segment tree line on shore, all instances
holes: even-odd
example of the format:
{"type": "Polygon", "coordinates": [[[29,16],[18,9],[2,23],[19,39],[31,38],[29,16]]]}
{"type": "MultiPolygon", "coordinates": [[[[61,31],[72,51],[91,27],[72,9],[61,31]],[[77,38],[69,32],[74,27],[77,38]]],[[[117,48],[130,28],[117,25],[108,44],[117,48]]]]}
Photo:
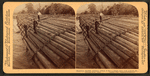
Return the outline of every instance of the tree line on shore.
{"type": "Polygon", "coordinates": [[[94,4],[92,3],[88,5],[88,10],[86,10],[80,13],[81,14],[97,14],[101,12],[102,13],[105,15],[115,15],[113,16],[120,15],[129,15],[138,16],[138,10],[136,9],[137,8],[132,5],[124,3],[120,3],[116,4],[115,2],[115,4],[111,6],[107,6],[106,8],[102,8],[104,7],[102,6],[99,7],[102,9],[98,10],[95,8],[98,7],[94,4]]]}
{"type": "Polygon", "coordinates": [[[53,3],[49,5],[45,5],[42,9],[39,3],[39,7],[36,9],[32,8],[34,7],[32,3],[27,3],[25,6],[26,10],[22,10],[19,12],[17,13],[24,14],[28,14],[26,13],[31,14],[35,14],[39,12],[41,12],[43,14],[48,14],[52,15],[61,14],[66,14],[75,15],[74,9],[71,7],[67,5],[58,3],[53,3]]]}

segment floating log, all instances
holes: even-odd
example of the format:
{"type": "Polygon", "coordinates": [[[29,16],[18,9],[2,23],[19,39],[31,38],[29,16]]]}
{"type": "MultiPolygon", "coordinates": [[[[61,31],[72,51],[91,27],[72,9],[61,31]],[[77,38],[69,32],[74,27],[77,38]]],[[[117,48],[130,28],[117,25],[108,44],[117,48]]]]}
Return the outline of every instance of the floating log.
{"type": "MultiPolygon", "coordinates": [[[[98,48],[95,46],[94,45],[90,39],[86,37],[86,41],[87,40],[89,44],[92,48],[95,53],[98,53],[98,57],[103,63],[106,67],[107,68],[116,68],[114,64],[113,64],[106,58],[104,57],[106,56],[102,56],[104,55],[100,53],[98,48]]],[[[83,29],[82,26],[81,28],[83,29]]]]}
{"type": "Polygon", "coordinates": [[[74,51],[76,50],[71,47],[65,44],[58,40],[52,40],[54,39],[43,32],[39,31],[38,31],[40,35],[43,39],[47,40],[51,39],[49,40],[54,41],[60,44],[61,45],[62,45],[72,51],[74,51]],[[45,37],[42,37],[43,36],[45,37]]]}
{"type": "MultiPolygon", "coordinates": [[[[139,47],[135,45],[130,42],[126,41],[128,40],[122,39],[120,36],[119,39],[117,35],[116,39],[113,40],[115,41],[129,49],[135,52],[137,52],[138,48],[139,47]],[[132,46],[132,47],[131,48],[131,46],[132,46]]],[[[103,31],[99,30],[100,32],[101,33],[102,33],[108,37],[111,38],[113,37],[109,35],[103,31]]]]}
{"type": "MultiPolygon", "coordinates": [[[[123,38],[137,45],[138,45],[138,40],[133,39],[129,38],[123,34],[119,35],[118,33],[119,37],[119,38],[123,38]]],[[[102,29],[98,29],[106,32],[107,32],[107,34],[111,35],[113,38],[115,35],[117,35],[108,30],[102,29]]]]}
{"type": "MultiPolygon", "coordinates": [[[[111,49],[121,57],[125,59],[126,61],[130,56],[134,55],[133,54],[128,57],[127,55],[120,51],[114,46],[112,44],[108,44],[108,45],[104,47],[108,47],[107,46],[111,49]]],[[[131,64],[136,67],[138,65],[135,66],[135,64],[138,64],[133,60],[129,63],[131,64]]],[[[100,40],[103,41],[103,43],[107,43],[108,41],[105,39],[106,40],[102,39],[100,40]],[[106,42],[104,42],[104,41],[105,41],[106,42]]],[[[113,60],[115,61],[120,63],[117,63],[117,64],[121,63],[122,62],[118,62],[123,60],[120,60],[116,61],[118,60],[113,60]]],[[[108,49],[104,49],[104,52],[110,53],[110,52],[105,51],[108,49]]],[[[92,32],[93,35],[97,35],[96,34],[92,32]]],[[[112,52],[111,53],[112,54],[114,55],[112,52]]],[[[115,55],[114,57],[112,56],[114,59],[115,55]]],[[[111,55],[107,55],[110,56],[111,56],[111,55]]],[[[120,64],[119,66],[121,66],[120,64]]],[[[97,38],[98,38],[98,37],[97,36],[97,38]]],[[[98,42],[98,41],[97,40],[97,42],[98,42]]],[[[125,61],[123,61],[123,62],[124,62],[125,61]]],[[[122,63],[122,64],[123,64],[124,63],[122,63]]]]}
{"type": "Polygon", "coordinates": [[[64,59],[60,57],[53,51],[48,48],[50,47],[44,46],[43,45],[43,44],[34,37],[33,36],[29,34],[31,37],[29,37],[33,40],[31,41],[34,41],[40,49],[42,47],[42,52],[44,52],[49,58],[50,59],[58,66],[56,67],[60,67],[62,62],[63,63],[66,61],[64,59]]]}
{"type": "MultiPolygon", "coordinates": [[[[99,60],[98,56],[96,56],[94,55],[96,54],[92,51],[89,51],[90,55],[91,53],[93,58],[94,56],[95,56],[95,58],[96,61],[100,68],[105,68],[104,64],[99,60]]],[[[91,48],[87,41],[86,39],[85,42],[88,46],[90,50],[93,50],[92,47],[91,48]]]]}
{"type": "Polygon", "coordinates": [[[52,19],[54,20],[63,21],[64,23],[64,21],[68,23],[68,22],[71,23],[75,24],[75,21],[72,21],[60,19],[56,18],[58,19],[54,18],[52,19]]]}
{"type": "Polygon", "coordinates": [[[68,36],[72,38],[75,38],[75,35],[68,33],[70,32],[65,32],[65,30],[61,30],[49,27],[43,26],[45,27],[39,26],[37,27],[39,27],[50,32],[55,33],[53,34],[58,34],[63,33],[63,34],[68,36]],[[48,28],[49,28],[49,29],[48,30],[48,28]],[[57,32],[56,33],[56,31],[57,31],[57,32]]]}
{"type": "Polygon", "coordinates": [[[31,48],[34,52],[34,54],[35,52],[39,60],[43,63],[46,68],[57,68],[55,66],[46,59],[42,56],[44,55],[41,55],[38,51],[38,50],[35,46],[34,47],[32,43],[30,43],[30,42],[26,37],[25,39],[31,48]],[[44,60],[44,61],[43,62],[43,60],[44,60]]]}
{"type": "Polygon", "coordinates": [[[33,59],[36,64],[37,64],[40,69],[45,69],[45,68],[38,58],[36,57],[38,56],[34,56],[33,59]]]}
{"type": "Polygon", "coordinates": [[[74,55],[74,53],[65,47],[51,40],[50,40],[42,35],[38,33],[37,34],[33,34],[33,32],[31,32],[33,36],[37,37],[40,41],[44,43],[50,41],[49,43],[51,44],[66,54],[70,57],[74,55]]]}
{"type": "Polygon", "coordinates": [[[69,36],[71,36],[71,37],[70,37],[67,36],[68,34],[66,36],[66,34],[61,33],[63,34],[56,32],[51,32],[51,30],[49,31],[44,29],[44,30],[40,28],[37,30],[41,30],[44,31],[49,34],[52,35],[57,35],[73,43],[75,43],[75,39],[73,38],[71,38],[72,36],[72,35],[69,36]]]}
{"type": "MultiPolygon", "coordinates": [[[[117,30],[113,27],[108,27],[110,26],[106,27],[103,23],[103,26],[99,26],[102,28],[108,29],[112,31],[116,31],[113,33],[119,34],[121,32],[125,32],[123,31],[117,30]]],[[[136,40],[138,40],[138,37],[135,36],[127,32],[123,35],[125,35],[128,36],[136,40]]]]}
{"type": "Polygon", "coordinates": [[[128,21],[121,19],[116,19],[119,21],[132,24],[137,25],[138,25],[138,22],[132,22],[128,20],[128,21]]]}
{"type": "MultiPolygon", "coordinates": [[[[116,26],[128,29],[132,29],[130,28],[137,26],[135,25],[132,26],[132,27],[126,24],[123,24],[119,22],[111,22],[113,21],[109,22],[111,21],[107,22],[107,23],[112,24],[116,26]]],[[[138,30],[133,29],[134,30],[130,30],[138,34],[139,33],[138,30]]]]}
{"type": "Polygon", "coordinates": [[[45,35],[47,35],[45,36],[53,40],[61,42],[73,48],[75,48],[74,44],[60,37],[56,35],[56,37],[54,34],[50,35],[46,34],[44,31],[40,31],[39,28],[37,31],[42,34],[45,35]]]}
{"type": "MultiPolygon", "coordinates": [[[[69,57],[66,55],[61,51],[52,45],[50,44],[45,45],[48,46],[51,50],[64,59],[67,60],[69,57]]],[[[69,63],[71,63],[71,65],[74,65],[75,62],[74,62],[74,60],[72,60],[71,59],[69,60],[70,61],[69,63]]],[[[37,34],[36,37],[38,37],[38,39],[40,39],[40,40],[43,41],[42,43],[44,44],[45,42],[44,40],[41,40],[41,38],[39,38],[39,36],[37,34]]],[[[35,35],[33,36],[33,32],[32,35],[30,33],[29,36],[31,36],[32,39],[35,35]]],[[[36,39],[37,39],[37,38],[36,39]]],[[[41,46],[40,47],[41,47],[41,46]]],[[[44,46],[43,46],[44,47],[44,46]]]]}
{"type": "Polygon", "coordinates": [[[69,23],[63,22],[64,23],[56,21],[55,21],[51,20],[53,21],[44,21],[44,23],[49,23],[49,24],[61,27],[65,28],[72,27],[75,25],[73,23],[69,23]],[[55,23],[55,24],[54,25],[54,23],[55,23]]]}

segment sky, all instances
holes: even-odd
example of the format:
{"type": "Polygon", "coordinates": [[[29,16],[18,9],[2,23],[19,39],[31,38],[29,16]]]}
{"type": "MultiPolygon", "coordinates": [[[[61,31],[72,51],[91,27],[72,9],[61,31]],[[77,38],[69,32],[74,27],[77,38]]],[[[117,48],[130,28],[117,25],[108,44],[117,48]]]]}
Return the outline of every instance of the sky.
{"type": "MultiPolygon", "coordinates": [[[[106,6],[111,6],[115,3],[119,3],[117,2],[95,2],[97,3],[93,3],[96,5],[97,9],[98,10],[99,10],[101,5],[103,5],[104,8],[108,7],[106,6]]],[[[39,4],[40,3],[41,7],[42,8],[46,5],[50,5],[52,3],[47,3],[43,2],[45,3],[41,3],[39,2],[39,3],[36,2],[37,3],[32,3],[35,10],[36,9],[39,7],[39,4]]],[[[77,13],[80,13],[88,9],[88,5],[90,4],[84,4],[86,5],[82,5],[78,8],[77,13]]],[[[26,10],[25,5],[26,4],[23,4],[15,8],[14,13],[18,13],[20,11],[24,9],[25,10],[26,10]]]]}
{"type": "MultiPolygon", "coordinates": [[[[93,3],[95,4],[97,8],[95,9],[99,10],[101,5],[103,5],[104,8],[108,7],[106,6],[111,6],[115,3],[118,4],[118,2],[95,2],[97,3],[93,3]]],[[[88,9],[88,5],[91,3],[83,5],[78,8],[77,13],[79,13],[83,12],[88,9]]]]}
{"type": "MultiPolygon", "coordinates": [[[[27,4],[21,4],[23,5],[19,5],[19,6],[15,8],[14,13],[17,13],[22,10],[26,10],[25,5],[27,4]]],[[[33,4],[33,8],[36,9],[39,7],[39,3],[35,2],[37,3],[31,3],[33,4]]],[[[52,3],[40,3],[42,9],[45,5],[50,5],[52,3]]]]}

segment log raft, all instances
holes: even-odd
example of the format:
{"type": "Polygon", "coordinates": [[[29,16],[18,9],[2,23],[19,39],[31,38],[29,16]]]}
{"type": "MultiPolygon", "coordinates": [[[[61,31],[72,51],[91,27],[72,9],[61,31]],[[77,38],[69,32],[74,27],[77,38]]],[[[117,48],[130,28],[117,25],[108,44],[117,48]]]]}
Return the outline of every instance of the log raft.
{"type": "MultiPolygon", "coordinates": [[[[18,22],[17,26],[18,26],[20,30],[20,34],[22,35],[22,39],[27,48],[27,52],[30,59],[34,59],[32,60],[37,64],[39,68],[44,69],[49,69],[54,68],[52,69],[59,68],[75,68],[75,34],[74,27],[75,23],[70,20],[69,24],[67,26],[63,26],[63,21],[65,20],[58,20],[57,22],[61,23],[62,24],[55,23],[54,22],[52,26],[52,24],[48,23],[49,19],[48,16],[45,15],[45,17],[41,16],[41,20],[38,24],[37,28],[37,33],[34,33],[33,27],[33,23],[32,18],[36,19],[38,18],[34,15],[21,15],[21,14],[17,16],[17,22],[18,22]],[[27,25],[28,30],[27,31],[27,37],[25,36],[25,32],[24,25],[27,25]]],[[[67,22],[69,21],[64,21],[67,22]]],[[[57,20],[56,18],[55,20],[57,20]]],[[[65,22],[64,24],[66,24],[65,22]]]]}
{"type": "MultiPolygon", "coordinates": [[[[84,37],[85,35],[85,41],[89,48],[94,60],[99,66],[99,68],[126,68],[137,69],[138,67],[138,51],[139,47],[138,40],[138,23],[130,22],[130,24],[124,21],[118,20],[118,22],[117,23],[117,18],[113,19],[112,18],[108,18],[104,17],[103,19],[104,19],[103,23],[99,26],[98,31],[99,34],[96,34],[95,30],[95,26],[94,21],[96,17],[97,16],[93,17],[93,16],[90,17],[82,15],[82,16],[79,17],[80,26],[82,30],[83,34],[84,37]],[[89,39],[86,35],[87,33],[85,27],[86,25],[89,26],[90,26],[89,35],[89,39]]],[[[98,18],[97,19],[98,21],[98,18]]]]}

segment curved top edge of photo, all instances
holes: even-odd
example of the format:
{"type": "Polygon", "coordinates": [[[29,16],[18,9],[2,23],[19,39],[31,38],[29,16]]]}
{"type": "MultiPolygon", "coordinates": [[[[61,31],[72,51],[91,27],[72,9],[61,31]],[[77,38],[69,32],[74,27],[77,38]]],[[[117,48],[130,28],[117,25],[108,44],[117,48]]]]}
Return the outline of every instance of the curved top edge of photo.
{"type": "Polygon", "coordinates": [[[76,68],[91,68],[110,69],[138,69],[139,67],[139,21],[138,10],[132,5],[126,3],[112,2],[100,2],[98,3],[92,3],[83,5],[79,8],[78,9],[76,18],[78,22],[77,28],[76,41],[77,46],[76,53],[76,68]],[[132,37],[131,39],[131,35],[135,37],[134,38],[132,37]]]}
{"type": "Polygon", "coordinates": [[[90,14],[100,14],[100,13],[104,15],[109,15],[118,16],[122,15],[120,16],[126,16],[124,15],[128,16],[126,15],[131,16],[138,17],[139,15],[138,16],[138,11],[136,7],[130,4],[121,2],[98,2],[96,3],[91,3],[80,6],[77,11],[77,15],[90,14]]]}
{"type": "Polygon", "coordinates": [[[74,17],[75,13],[74,9],[70,6],[65,4],[60,3],[46,2],[43,3],[42,1],[41,3],[39,2],[37,3],[27,3],[20,5],[16,7],[13,13],[14,15],[21,14],[38,14],[42,15],[40,14],[45,15],[50,15],[61,16],[70,17],[74,17]]]}

